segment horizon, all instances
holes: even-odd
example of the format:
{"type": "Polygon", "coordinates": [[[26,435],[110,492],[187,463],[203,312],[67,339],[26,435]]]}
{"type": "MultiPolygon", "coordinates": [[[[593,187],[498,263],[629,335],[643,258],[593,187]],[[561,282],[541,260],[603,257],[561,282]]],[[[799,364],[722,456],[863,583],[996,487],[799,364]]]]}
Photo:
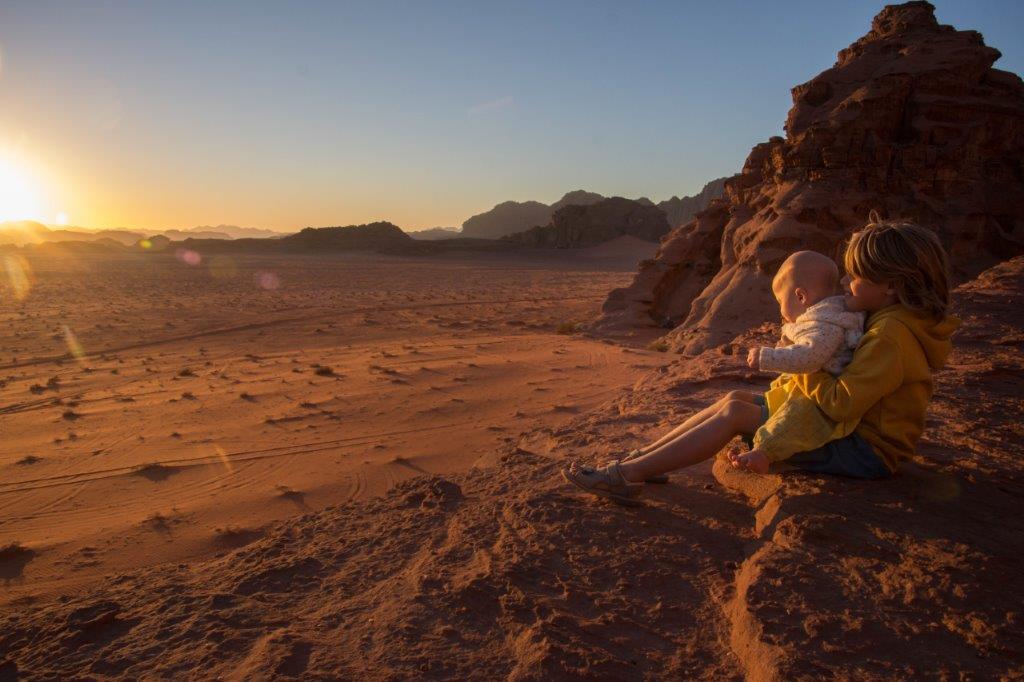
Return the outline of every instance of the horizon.
{"type": "MultiPolygon", "coordinates": [[[[609,3],[480,7],[451,2],[429,8],[355,3],[341,7],[316,4],[286,9],[270,4],[102,4],[9,3],[0,13],[0,220],[34,220],[56,228],[162,230],[229,225],[293,232],[308,226],[349,225],[388,221],[407,231],[454,226],[507,200],[552,203],[572,189],[657,201],[696,193],[711,179],[738,173],[752,146],[782,132],[792,88],[833,65],[837,51],[866,33],[884,2],[814,3],[802,0],[779,10],[733,3],[708,8],[654,3],[625,11],[609,3]],[[735,17],[741,12],[751,19],[738,26],[735,17]]],[[[1002,54],[995,67],[1020,74],[1024,51],[1014,32],[1024,18],[1024,6],[1009,2],[970,3],[935,2],[937,19],[960,30],[977,30],[1002,54]]]]}

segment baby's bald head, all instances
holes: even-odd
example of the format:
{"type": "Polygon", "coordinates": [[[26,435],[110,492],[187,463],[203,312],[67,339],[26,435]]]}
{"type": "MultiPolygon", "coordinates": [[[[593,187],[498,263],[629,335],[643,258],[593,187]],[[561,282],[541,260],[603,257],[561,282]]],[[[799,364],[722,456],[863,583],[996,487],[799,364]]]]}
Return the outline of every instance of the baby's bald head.
{"type": "Polygon", "coordinates": [[[783,317],[788,321],[792,321],[812,305],[836,293],[839,283],[839,271],[834,261],[820,253],[809,251],[800,251],[792,254],[784,261],[772,282],[772,289],[782,309],[783,317]]]}

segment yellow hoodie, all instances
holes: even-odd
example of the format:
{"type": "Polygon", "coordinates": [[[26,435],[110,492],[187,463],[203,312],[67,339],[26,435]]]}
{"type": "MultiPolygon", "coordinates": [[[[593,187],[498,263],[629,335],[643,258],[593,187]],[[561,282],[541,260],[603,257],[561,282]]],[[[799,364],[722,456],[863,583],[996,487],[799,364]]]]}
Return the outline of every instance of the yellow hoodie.
{"type": "Polygon", "coordinates": [[[831,419],[837,422],[860,421],[855,431],[865,439],[893,471],[899,461],[911,458],[924,426],[926,411],[933,391],[932,372],[943,366],[951,350],[950,337],[960,324],[959,319],[949,316],[938,322],[918,315],[899,303],[875,312],[867,320],[865,334],[845,371],[838,378],[823,372],[789,375],[789,380],[814,402],[831,419]]]}

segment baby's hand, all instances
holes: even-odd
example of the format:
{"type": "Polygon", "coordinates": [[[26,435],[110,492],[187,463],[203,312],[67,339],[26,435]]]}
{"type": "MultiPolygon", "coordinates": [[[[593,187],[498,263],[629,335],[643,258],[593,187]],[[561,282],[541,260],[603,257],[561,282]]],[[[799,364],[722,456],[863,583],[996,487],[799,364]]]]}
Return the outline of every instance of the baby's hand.
{"type": "Polygon", "coordinates": [[[759,348],[750,348],[748,352],[747,361],[748,366],[753,369],[759,369],[759,348]]]}

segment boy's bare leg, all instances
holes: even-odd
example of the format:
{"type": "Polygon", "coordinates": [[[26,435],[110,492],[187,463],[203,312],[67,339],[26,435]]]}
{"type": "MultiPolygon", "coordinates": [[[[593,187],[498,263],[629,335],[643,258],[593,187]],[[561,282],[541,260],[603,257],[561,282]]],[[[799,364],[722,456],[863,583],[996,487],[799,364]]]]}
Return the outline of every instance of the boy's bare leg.
{"type": "Polygon", "coordinates": [[[738,399],[723,402],[716,413],[708,417],[698,425],[669,442],[635,459],[620,463],[619,470],[626,482],[640,482],[647,478],[701,462],[713,456],[736,435],[753,433],[761,424],[762,411],[760,405],[738,399]]]}
{"type": "Polygon", "coordinates": [[[678,426],[652,443],[644,446],[640,450],[643,455],[655,450],[665,444],[674,440],[686,432],[702,423],[722,409],[725,404],[732,400],[736,400],[753,404],[755,394],[747,391],[732,391],[719,400],[690,417],[678,426]]]}

